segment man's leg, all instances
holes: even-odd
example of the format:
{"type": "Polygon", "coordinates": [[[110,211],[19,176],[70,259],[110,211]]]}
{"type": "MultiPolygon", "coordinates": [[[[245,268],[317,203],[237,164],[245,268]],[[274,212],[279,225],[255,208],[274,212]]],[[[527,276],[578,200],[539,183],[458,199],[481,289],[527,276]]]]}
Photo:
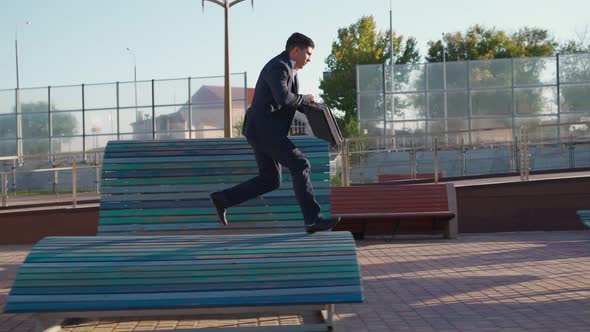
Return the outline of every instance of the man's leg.
{"type": "Polygon", "coordinates": [[[320,207],[316,200],[310,178],[311,167],[309,162],[298,148],[286,137],[274,141],[270,144],[264,144],[256,143],[256,148],[262,151],[279,163],[289,169],[292,176],[293,188],[304,217],[304,221],[306,225],[310,225],[320,218],[321,218],[320,207]]]}
{"type": "Polygon", "coordinates": [[[226,209],[244,202],[276,189],[280,186],[281,180],[281,165],[275,161],[263,152],[253,146],[256,160],[259,170],[259,174],[253,178],[235,186],[219,192],[215,192],[211,194],[211,198],[216,209],[221,222],[227,225],[227,220],[225,214],[226,209]]]}

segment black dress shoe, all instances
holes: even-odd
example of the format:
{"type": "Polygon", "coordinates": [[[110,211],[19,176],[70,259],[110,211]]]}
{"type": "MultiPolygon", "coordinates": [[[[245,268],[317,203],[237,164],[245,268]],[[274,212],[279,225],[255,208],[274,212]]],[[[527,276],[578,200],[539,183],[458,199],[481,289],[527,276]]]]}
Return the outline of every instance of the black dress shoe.
{"type": "Polygon", "coordinates": [[[227,226],[228,222],[226,218],[226,209],[222,203],[222,200],[220,196],[222,194],[219,192],[214,192],[209,195],[211,196],[210,197],[211,201],[216,209],[217,214],[220,222],[225,226],[227,226]]]}
{"type": "Polygon", "coordinates": [[[312,234],[318,231],[322,231],[331,230],[335,225],[339,223],[341,218],[332,218],[328,219],[323,218],[319,219],[314,223],[310,225],[306,226],[306,231],[308,234],[312,234]]]}

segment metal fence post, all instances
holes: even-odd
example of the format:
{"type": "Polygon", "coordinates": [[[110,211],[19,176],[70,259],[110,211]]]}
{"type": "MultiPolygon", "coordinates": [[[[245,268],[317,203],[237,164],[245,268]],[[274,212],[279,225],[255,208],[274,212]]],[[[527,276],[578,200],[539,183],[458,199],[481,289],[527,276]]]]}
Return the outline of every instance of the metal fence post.
{"type": "Polygon", "coordinates": [[[95,189],[96,193],[100,193],[100,166],[98,165],[96,165],[95,172],[96,177],[95,180],[95,189]]]}
{"type": "Polygon", "coordinates": [[[358,155],[359,167],[361,183],[364,184],[366,183],[365,165],[364,156],[364,140],[360,140],[359,143],[358,155]]]}
{"type": "Polygon", "coordinates": [[[569,146],[569,165],[572,169],[576,167],[575,156],[575,150],[574,141],[575,139],[573,135],[570,135],[568,144],[569,146]]]}
{"type": "Polygon", "coordinates": [[[58,170],[55,170],[53,171],[54,175],[54,181],[53,185],[54,193],[57,197],[58,195],[58,185],[59,181],[58,170]]]}
{"type": "Polygon", "coordinates": [[[188,82],[188,105],[187,103],[188,110],[188,114],[187,119],[188,117],[188,123],[189,139],[193,139],[192,120],[192,101],[191,88],[192,90],[191,84],[191,80],[190,75],[187,80],[188,82]]]}
{"type": "Polygon", "coordinates": [[[410,164],[410,171],[411,179],[416,179],[416,177],[417,169],[416,171],[417,165],[416,156],[416,152],[413,140],[410,140],[410,145],[411,147],[410,152],[410,156],[409,160],[410,164]]]}
{"type": "MultiPolygon", "coordinates": [[[[17,164],[17,160],[14,160],[13,162],[12,173],[13,177],[12,178],[12,195],[15,196],[16,196],[16,189],[17,185],[16,174],[17,164]]],[[[18,156],[20,160],[22,160],[23,165],[24,163],[24,159],[20,159],[24,157],[22,156],[18,156]]]]}
{"type": "Polygon", "coordinates": [[[341,178],[341,185],[344,186],[348,186],[350,185],[349,180],[350,164],[349,153],[349,141],[348,139],[344,139],[342,146],[341,163],[342,161],[341,178]]]}
{"type": "Polygon", "coordinates": [[[465,176],[466,174],[466,149],[464,139],[464,137],[462,137],[461,140],[461,154],[460,152],[461,158],[461,176],[465,176]]]}
{"type": "Polygon", "coordinates": [[[6,207],[7,205],[7,181],[7,176],[6,172],[2,172],[1,180],[2,182],[1,186],[2,192],[2,207],[6,207]]]}
{"type": "Polygon", "coordinates": [[[528,134],[526,126],[521,126],[520,131],[521,136],[520,153],[520,176],[522,181],[529,181],[529,172],[530,160],[528,142],[528,134]]]}
{"type": "Polygon", "coordinates": [[[77,194],[76,196],[77,188],[77,178],[76,165],[76,161],[74,160],[72,164],[72,194],[73,206],[74,208],[77,207],[77,194]]]}
{"type": "Polygon", "coordinates": [[[439,171],[438,154],[438,140],[435,136],[434,143],[434,180],[435,184],[437,184],[439,180],[439,176],[438,175],[439,171]]]}
{"type": "Polygon", "coordinates": [[[518,167],[518,136],[514,135],[513,140],[510,147],[511,153],[511,161],[510,159],[511,167],[511,172],[516,172],[518,167]]]}
{"type": "Polygon", "coordinates": [[[151,81],[151,99],[152,103],[151,107],[152,111],[151,117],[152,115],[152,140],[156,140],[156,121],[155,116],[156,118],[155,103],[155,81],[153,78],[151,81]]]}

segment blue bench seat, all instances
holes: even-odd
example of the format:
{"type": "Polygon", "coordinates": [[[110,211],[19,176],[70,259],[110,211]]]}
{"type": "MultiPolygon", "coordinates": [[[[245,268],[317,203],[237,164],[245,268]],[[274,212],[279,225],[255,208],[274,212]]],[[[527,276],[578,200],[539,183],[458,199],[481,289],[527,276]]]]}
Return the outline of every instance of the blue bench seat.
{"type": "MultiPolygon", "coordinates": [[[[275,327],[259,327],[263,331],[325,331],[333,325],[334,304],[363,302],[363,295],[354,239],[349,232],[322,232],[311,235],[305,234],[302,215],[291,188],[288,170],[283,171],[282,188],[228,210],[229,228],[219,224],[209,198],[210,193],[243,181],[257,174],[256,164],[251,150],[245,139],[218,139],[158,141],[113,141],[106,146],[102,171],[98,237],[48,237],[36,244],[20,268],[6,303],[5,313],[34,313],[39,320],[40,331],[52,325],[52,320],[66,318],[126,317],[196,315],[252,313],[298,313],[304,311],[322,311],[326,320],[321,323],[275,327]]],[[[326,214],[330,213],[329,160],[327,143],[309,137],[293,139],[311,161],[314,186],[318,201],[326,214]]]]}
{"type": "Polygon", "coordinates": [[[577,211],[576,211],[579,217],[582,222],[586,227],[590,228],[590,210],[579,210],[577,211]]]}

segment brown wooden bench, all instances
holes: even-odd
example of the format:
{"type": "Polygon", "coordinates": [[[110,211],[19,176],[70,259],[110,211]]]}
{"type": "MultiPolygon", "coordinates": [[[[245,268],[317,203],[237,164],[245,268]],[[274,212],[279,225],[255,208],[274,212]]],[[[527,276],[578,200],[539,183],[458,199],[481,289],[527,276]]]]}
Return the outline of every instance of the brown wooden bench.
{"type": "Polygon", "coordinates": [[[340,187],[333,187],[331,193],[332,215],[343,219],[336,229],[350,231],[358,238],[362,238],[368,230],[378,228],[374,226],[391,224],[393,234],[397,233],[401,222],[421,221],[431,223],[433,230],[440,229],[446,238],[456,238],[458,230],[458,220],[455,189],[452,183],[445,183],[441,184],[422,184],[402,185],[386,184],[340,187]]]}
{"type": "MultiPolygon", "coordinates": [[[[414,178],[411,174],[405,173],[398,174],[378,174],[378,183],[389,182],[403,181],[412,180],[416,180],[435,179],[435,173],[416,173],[414,178]]],[[[438,173],[439,178],[443,178],[445,175],[445,173],[438,173]]]]}

